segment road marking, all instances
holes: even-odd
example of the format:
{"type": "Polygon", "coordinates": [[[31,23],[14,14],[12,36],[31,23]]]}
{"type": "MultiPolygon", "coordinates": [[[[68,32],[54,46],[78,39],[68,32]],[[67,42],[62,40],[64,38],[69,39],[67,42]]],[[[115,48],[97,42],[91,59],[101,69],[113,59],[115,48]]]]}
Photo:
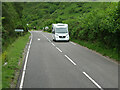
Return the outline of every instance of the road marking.
{"type": "Polygon", "coordinates": [[[64,55],[65,57],[75,65],[77,64],[75,63],[66,55],[64,55]]]}
{"type": "Polygon", "coordinates": [[[60,50],[57,46],[56,48],[57,50],[61,52],[63,51],[61,50],[60,50]]]}
{"type": "MultiPolygon", "coordinates": [[[[50,42],[51,42],[43,33],[42,35],[50,42]]],[[[53,44],[53,46],[54,46],[54,45],[53,44]]]]}
{"type": "Polygon", "coordinates": [[[48,38],[44,35],[46,39],[48,38]]]}
{"type": "Polygon", "coordinates": [[[50,40],[47,38],[46,36],[47,40],[50,40]]]}
{"type": "Polygon", "coordinates": [[[40,40],[40,38],[37,39],[40,40]]]}
{"type": "Polygon", "coordinates": [[[103,88],[92,79],[86,72],[83,72],[83,73],[87,78],[91,80],[93,84],[94,84],[101,90],[103,90],[103,88]]]}
{"type": "Polygon", "coordinates": [[[52,34],[52,38],[55,38],[53,36],[52,34]]]}
{"type": "Polygon", "coordinates": [[[33,37],[31,32],[30,31],[31,35],[31,39],[30,42],[27,53],[25,61],[23,70],[22,75],[21,82],[20,83],[20,87],[18,88],[22,88],[23,86],[24,79],[25,75],[26,66],[27,66],[28,57],[30,49],[30,48],[32,41],[32,37],[33,37]]]}
{"type": "Polygon", "coordinates": [[[43,33],[42,35],[45,37],[45,35],[43,33]]]}
{"type": "Polygon", "coordinates": [[[19,89],[20,87],[20,90],[22,89],[24,80],[25,75],[25,71],[23,70],[21,81],[20,85],[19,89]]]}
{"type": "Polygon", "coordinates": [[[54,47],[56,45],[52,43],[51,43],[54,47]]]}
{"type": "Polygon", "coordinates": [[[76,45],[75,43],[71,42],[70,41],[71,44],[76,45]]]}
{"type": "Polygon", "coordinates": [[[47,41],[52,42],[50,40],[47,41]]]}
{"type": "Polygon", "coordinates": [[[46,36],[47,40],[50,40],[47,38],[46,36]]]}

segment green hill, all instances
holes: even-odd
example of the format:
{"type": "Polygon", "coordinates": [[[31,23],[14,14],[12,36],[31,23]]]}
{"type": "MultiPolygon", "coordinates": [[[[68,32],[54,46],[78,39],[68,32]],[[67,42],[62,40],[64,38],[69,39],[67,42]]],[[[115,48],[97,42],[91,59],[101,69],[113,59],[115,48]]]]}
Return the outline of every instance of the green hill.
{"type": "MultiPolygon", "coordinates": [[[[51,27],[52,23],[56,23],[60,22],[64,23],[68,23],[69,27],[69,31],[70,33],[71,39],[76,39],[89,41],[94,42],[100,42],[106,46],[106,48],[108,47],[113,48],[117,47],[118,42],[117,37],[117,35],[120,29],[120,24],[119,26],[120,20],[120,7],[118,4],[118,2],[74,2],[70,3],[72,2],[50,3],[44,3],[42,2],[38,3],[26,3],[24,10],[24,14],[23,18],[30,24],[31,28],[36,25],[37,29],[41,29],[46,26],[47,26],[51,27]]],[[[51,28],[48,30],[51,31],[51,28]]]]}
{"type": "Polygon", "coordinates": [[[39,30],[46,26],[50,26],[48,32],[51,32],[52,28],[51,27],[53,23],[67,23],[69,26],[70,39],[73,41],[78,43],[89,48],[97,51],[104,55],[117,60],[120,61],[120,58],[118,58],[120,54],[120,2],[68,2],[24,2],[20,3],[16,2],[3,2],[2,5],[2,46],[3,44],[2,49],[3,50],[2,54],[0,58],[2,57],[2,63],[8,62],[8,66],[2,66],[3,71],[2,72],[3,80],[2,78],[2,83],[4,88],[15,87],[14,85],[18,82],[15,76],[15,72],[19,71],[21,69],[22,63],[22,53],[27,41],[28,41],[29,34],[25,33],[24,34],[25,36],[20,37],[20,33],[19,33],[14,32],[15,28],[23,28],[27,33],[27,28],[32,29],[36,26],[36,30],[39,30]],[[21,66],[18,65],[19,60],[19,58],[21,62],[21,66]],[[29,24],[28,26],[26,25],[29,24]]]}
{"type": "Polygon", "coordinates": [[[115,51],[116,53],[120,51],[119,48],[119,43],[120,41],[118,37],[119,37],[120,33],[120,2],[36,2],[8,3],[7,2],[2,4],[3,12],[2,11],[3,17],[2,23],[3,25],[3,38],[2,36],[3,46],[7,48],[7,44],[13,41],[12,39],[17,37],[18,35],[14,31],[15,28],[20,27],[24,28],[27,32],[27,24],[29,24],[28,27],[29,29],[33,29],[33,27],[36,27],[37,30],[41,29],[46,26],[49,26],[50,28],[48,31],[51,32],[52,29],[51,29],[52,24],[55,23],[66,23],[69,25],[70,39],[73,40],[81,41],[85,41],[89,42],[93,44],[99,44],[96,46],[100,47],[104,47],[106,49],[111,49],[115,51]]]}

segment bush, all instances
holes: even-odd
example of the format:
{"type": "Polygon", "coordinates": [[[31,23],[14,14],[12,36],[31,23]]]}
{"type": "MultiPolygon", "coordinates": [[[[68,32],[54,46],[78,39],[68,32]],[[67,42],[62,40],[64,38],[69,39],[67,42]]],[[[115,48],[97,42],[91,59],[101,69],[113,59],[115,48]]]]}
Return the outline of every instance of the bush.
{"type": "Polygon", "coordinates": [[[7,56],[7,52],[5,50],[3,54],[2,52],[2,65],[6,62],[8,61],[7,56]]]}

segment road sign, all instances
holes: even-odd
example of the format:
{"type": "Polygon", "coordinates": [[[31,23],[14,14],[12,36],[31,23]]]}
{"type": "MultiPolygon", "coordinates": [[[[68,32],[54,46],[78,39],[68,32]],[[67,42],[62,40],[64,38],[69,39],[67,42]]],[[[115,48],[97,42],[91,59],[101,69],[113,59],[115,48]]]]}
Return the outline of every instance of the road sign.
{"type": "Polygon", "coordinates": [[[23,32],[25,30],[21,29],[15,29],[15,32],[23,32]]]}

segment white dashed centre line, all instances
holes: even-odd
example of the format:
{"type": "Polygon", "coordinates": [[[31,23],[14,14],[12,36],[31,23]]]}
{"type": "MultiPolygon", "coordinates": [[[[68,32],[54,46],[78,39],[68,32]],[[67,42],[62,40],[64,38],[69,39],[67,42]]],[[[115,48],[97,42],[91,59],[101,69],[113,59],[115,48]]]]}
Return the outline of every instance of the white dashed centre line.
{"type": "MultiPolygon", "coordinates": [[[[100,90],[104,90],[101,86],[94,81],[86,72],[82,72],[91,82],[97,86],[100,90]]],[[[25,75],[26,65],[25,66],[23,70],[23,76],[21,81],[22,85],[21,83],[20,88],[22,88],[24,76],[25,75]]],[[[74,63],[73,60],[66,55],[63,55],[74,65],[76,65],[75,61],[74,63]]],[[[52,40],[49,40],[43,33],[42,35],[50,42],[51,42],[52,45],[55,46],[55,44],[50,41],[52,40]]],[[[60,50],[57,46],[56,49],[60,52],[62,52],[62,50],[60,50]]],[[[71,42],[70,41],[71,44],[76,45],[75,43],[71,42]]],[[[40,38],[37,39],[40,40],[40,38]]],[[[53,37],[53,36],[52,35],[52,37],[53,37]]],[[[30,49],[30,46],[29,47],[30,49]]],[[[29,50],[28,49],[28,51],[29,51],[29,50]]]]}
{"type": "Polygon", "coordinates": [[[40,40],[40,38],[37,39],[40,40]]]}
{"type": "MultiPolygon", "coordinates": [[[[43,33],[42,35],[50,42],[51,42],[50,39],[48,39],[43,33]]],[[[54,45],[53,44],[53,46],[54,46],[54,45]]]]}
{"type": "Polygon", "coordinates": [[[103,88],[94,81],[86,72],[83,72],[84,75],[89,79],[90,79],[90,81],[94,84],[101,90],[103,90],[103,88]]]}
{"type": "Polygon", "coordinates": [[[47,38],[46,36],[47,40],[50,40],[47,38]]]}
{"type": "Polygon", "coordinates": [[[61,50],[60,50],[57,46],[56,48],[57,50],[61,52],[63,51],[61,50]]]}
{"type": "Polygon", "coordinates": [[[52,43],[51,43],[54,47],[56,45],[52,43]]]}
{"type": "Polygon", "coordinates": [[[47,41],[52,42],[50,40],[47,41]]]}
{"type": "Polygon", "coordinates": [[[71,60],[67,55],[64,55],[67,59],[75,65],[77,64],[71,60]]]}

